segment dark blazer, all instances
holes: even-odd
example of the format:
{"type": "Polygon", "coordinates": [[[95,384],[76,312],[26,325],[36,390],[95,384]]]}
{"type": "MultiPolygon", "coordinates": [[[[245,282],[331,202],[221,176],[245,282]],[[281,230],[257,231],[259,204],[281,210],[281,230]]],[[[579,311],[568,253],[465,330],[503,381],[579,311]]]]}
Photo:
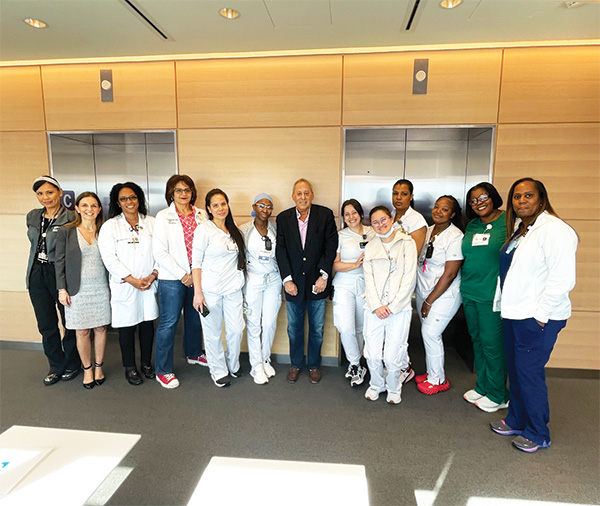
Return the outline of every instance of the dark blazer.
{"type": "MultiPolygon", "coordinates": [[[[28,261],[26,277],[26,285],[29,289],[29,278],[36,254],[37,246],[41,230],[41,224],[42,214],[46,211],[43,207],[38,209],[34,209],[27,214],[26,219],[27,229],[27,235],[30,242],[30,251],[28,261]]],[[[56,219],[47,232],[46,241],[48,260],[53,263],[54,261],[56,239],[61,226],[76,219],[74,211],[61,207],[56,219]]]]}
{"type": "Polygon", "coordinates": [[[286,293],[286,300],[293,302],[299,302],[305,299],[316,300],[327,298],[330,292],[332,277],[332,268],[338,244],[338,236],[333,213],[329,208],[313,204],[310,208],[309,220],[305,245],[305,249],[302,248],[295,206],[278,214],[276,221],[277,230],[276,256],[282,280],[291,275],[298,289],[298,295],[294,297],[286,293]],[[312,287],[321,275],[321,269],[328,274],[327,286],[325,291],[316,295],[312,293],[312,287]]]}
{"type": "Polygon", "coordinates": [[[69,295],[75,295],[78,291],[80,286],[81,272],[81,252],[78,241],[76,227],[63,227],[59,229],[56,240],[55,264],[56,282],[57,290],[66,289],[69,295]]]}

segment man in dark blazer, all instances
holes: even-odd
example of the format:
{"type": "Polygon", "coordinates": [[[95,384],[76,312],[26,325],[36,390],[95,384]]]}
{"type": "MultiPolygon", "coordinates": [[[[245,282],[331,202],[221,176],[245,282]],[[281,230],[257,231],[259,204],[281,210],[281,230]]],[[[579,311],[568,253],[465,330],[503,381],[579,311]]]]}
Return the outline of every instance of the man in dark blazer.
{"type": "Polygon", "coordinates": [[[280,213],[277,217],[277,233],[276,256],[286,295],[286,303],[291,364],[287,379],[291,383],[296,383],[304,362],[304,328],[305,314],[308,313],[309,327],[307,364],[309,369],[309,378],[312,383],[318,383],[321,378],[320,368],[325,308],[325,301],[331,290],[332,268],[338,244],[338,236],[333,213],[330,209],[312,203],[314,195],[310,182],[305,179],[299,179],[293,186],[292,198],[296,206],[280,213]]]}

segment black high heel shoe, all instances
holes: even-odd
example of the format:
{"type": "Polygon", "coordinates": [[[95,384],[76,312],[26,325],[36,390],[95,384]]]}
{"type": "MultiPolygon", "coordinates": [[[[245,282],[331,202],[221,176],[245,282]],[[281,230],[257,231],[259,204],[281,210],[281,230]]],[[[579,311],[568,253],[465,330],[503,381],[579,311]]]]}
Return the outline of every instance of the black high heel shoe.
{"type": "MultiPolygon", "coordinates": [[[[87,383],[83,382],[83,387],[87,389],[92,389],[95,385],[96,384],[94,380],[91,381],[93,382],[87,383]]],[[[91,363],[88,367],[83,367],[82,365],[82,369],[85,371],[91,369],[92,365],[91,363]]]]}
{"type": "MultiPolygon", "coordinates": [[[[104,377],[99,379],[95,379],[95,384],[99,386],[103,384],[105,381],[106,377],[104,375],[104,377]]],[[[94,366],[95,368],[99,368],[103,366],[103,361],[102,363],[98,363],[94,362],[94,366]]]]}

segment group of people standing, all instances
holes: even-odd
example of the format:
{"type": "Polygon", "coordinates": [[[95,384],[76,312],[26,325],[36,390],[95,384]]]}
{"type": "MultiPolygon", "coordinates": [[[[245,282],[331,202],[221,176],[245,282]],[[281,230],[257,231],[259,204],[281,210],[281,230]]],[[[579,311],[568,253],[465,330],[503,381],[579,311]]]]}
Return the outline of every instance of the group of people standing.
{"type": "Polygon", "coordinates": [[[509,190],[507,212],[500,211],[503,201],[493,185],[483,182],[468,190],[465,227],[459,202],[451,194],[438,197],[431,212],[432,226],[413,208],[414,190],[411,181],[401,179],[392,186],[393,211],[382,205],[370,210],[368,227],[361,204],[353,198],[342,203],[343,228],[338,232],[332,210],[313,204],[314,192],[309,180],[296,180],[291,196],[295,206],[278,214],[275,227],[270,221],[274,201],[266,192],[256,195],[253,205],[253,220],[237,228],[226,193],[216,188],[206,194],[204,211],[195,206],[197,194],[192,178],[176,174],[167,181],[165,196],[168,206],[154,217],[148,216],[144,194],[136,183],[117,183],[110,192],[109,220],[104,224],[101,200],[91,191],[77,197],[74,213],[60,205],[61,185],[51,176],[38,177],[32,186],[43,208],[31,211],[26,218],[31,248],[26,280],[51,370],[44,380],[46,385],[73,378],[83,369],[83,386],[88,389],[104,383],[103,363],[107,324],[118,329],[125,375],[129,384],[138,385],[146,378],[155,378],[165,389],[180,386],[173,369],[173,346],[176,327],[182,311],[184,316],[184,349],[188,363],[208,366],[215,386],[224,387],[243,374],[239,359],[243,330],[246,325],[251,374],[256,384],[266,384],[275,374],[270,355],[284,288],[291,364],[286,381],[296,383],[306,362],[310,382],[319,383],[326,298],[333,292],[333,315],[349,365],[345,375],[353,387],[364,383],[368,369],[370,380],[364,397],[374,402],[385,391],[388,404],[400,404],[402,386],[414,378],[419,392],[431,396],[451,388],[445,373],[442,334],[462,303],[473,344],[477,382],[463,397],[487,413],[509,408],[508,417],[491,425],[492,430],[502,435],[517,435],[512,444],[528,453],[549,446],[549,412],[544,370],[557,337],[570,315],[569,292],[575,284],[576,233],[554,213],[543,183],[526,177],[515,182],[509,190]],[[415,376],[407,348],[414,292],[426,355],[426,371],[415,376]],[[55,304],[62,313],[67,331],[61,343],[55,304]],[[138,328],[142,376],[136,366],[134,337],[138,328]],[[306,361],[304,323],[307,315],[309,328],[306,361]],[[153,362],[154,321],[159,317],[153,362]],[[220,341],[224,322],[227,351],[220,341]]]}

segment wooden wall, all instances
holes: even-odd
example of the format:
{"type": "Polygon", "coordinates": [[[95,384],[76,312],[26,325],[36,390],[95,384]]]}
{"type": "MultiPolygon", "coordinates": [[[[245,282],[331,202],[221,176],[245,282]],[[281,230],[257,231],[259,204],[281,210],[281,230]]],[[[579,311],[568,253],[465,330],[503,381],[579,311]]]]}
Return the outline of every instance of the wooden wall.
{"type": "MultiPolygon", "coordinates": [[[[127,130],[177,129],[179,170],[194,177],[201,193],[217,185],[228,191],[236,218],[241,223],[248,220],[252,196],[262,190],[273,194],[277,211],[291,206],[291,183],[301,176],[314,182],[317,202],[338,211],[341,191],[342,138],[344,126],[497,125],[494,182],[504,196],[513,180],[526,175],[544,180],[556,210],[578,231],[581,241],[578,253],[578,283],[572,295],[573,315],[560,337],[550,363],[553,367],[600,369],[600,257],[600,48],[596,46],[568,47],[488,49],[346,55],[301,56],[141,63],[87,64],[0,68],[0,232],[3,236],[0,304],[3,326],[0,340],[40,341],[24,285],[27,244],[24,227],[25,213],[38,204],[31,190],[31,180],[49,170],[46,131],[127,130]],[[412,95],[412,71],[414,58],[429,58],[428,95],[412,95]],[[113,69],[114,103],[100,102],[99,69],[113,69]]],[[[323,355],[337,356],[340,348],[328,308],[323,355]]],[[[285,310],[281,310],[274,352],[287,353],[285,310]]]]}

